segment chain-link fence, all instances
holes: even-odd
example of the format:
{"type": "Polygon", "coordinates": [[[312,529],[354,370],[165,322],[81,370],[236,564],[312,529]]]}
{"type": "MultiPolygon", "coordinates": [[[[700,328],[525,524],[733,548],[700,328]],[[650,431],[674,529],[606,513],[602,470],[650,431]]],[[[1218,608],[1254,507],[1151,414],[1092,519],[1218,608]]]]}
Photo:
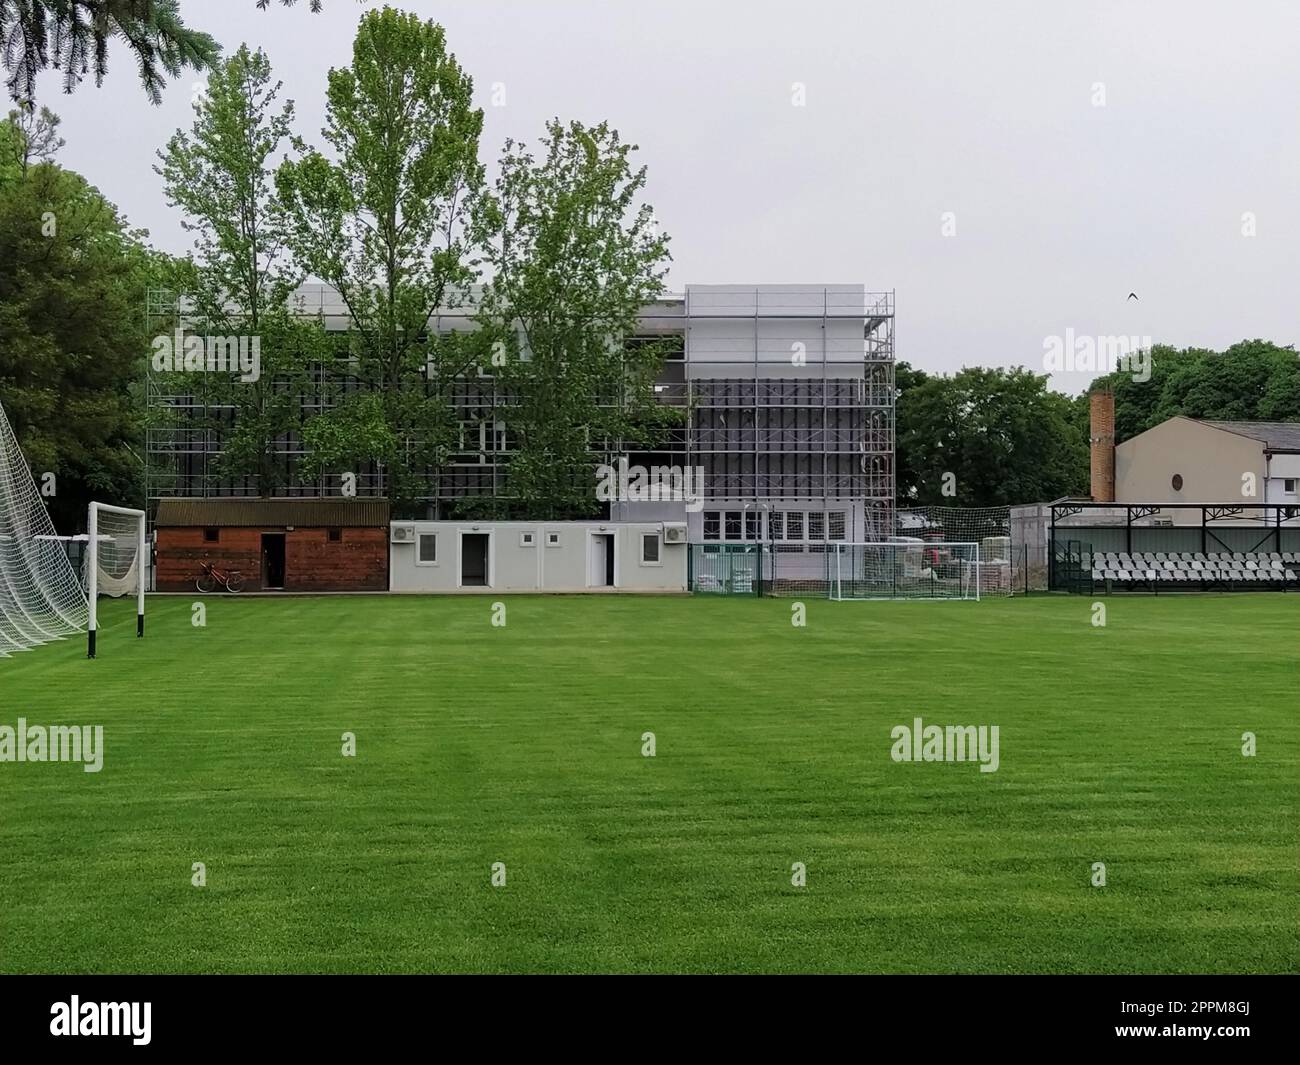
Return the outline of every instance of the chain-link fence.
{"type": "Polygon", "coordinates": [[[962,567],[951,564],[952,547],[937,542],[901,542],[890,556],[890,564],[871,573],[864,559],[878,559],[881,552],[867,552],[862,545],[836,544],[805,546],[822,550],[791,550],[788,544],[690,544],[688,559],[688,588],[699,594],[810,598],[950,598],[954,588],[967,597],[1000,598],[1046,589],[1047,562],[1024,544],[985,557],[983,547],[973,573],[961,585],[962,567]]]}
{"type": "MultiPolygon", "coordinates": [[[[1046,543],[1040,537],[1023,534],[1024,524],[1013,522],[1010,507],[971,508],[927,507],[898,510],[891,542],[900,545],[899,558],[931,559],[917,573],[943,573],[942,544],[958,542],[978,545],[978,590],[981,598],[1006,597],[1047,590],[1049,569],[1046,543]]],[[[846,545],[841,541],[793,543],[751,541],[740,543],[696,543],[690,549],[689,588],[702,594],[802,597],[834,597],[836,581],[844,582],[842,557],[838,577],[834,565],[837,553],[846,545]]],[[[916,576],[906,572],[904,586],[916,576]]]]}

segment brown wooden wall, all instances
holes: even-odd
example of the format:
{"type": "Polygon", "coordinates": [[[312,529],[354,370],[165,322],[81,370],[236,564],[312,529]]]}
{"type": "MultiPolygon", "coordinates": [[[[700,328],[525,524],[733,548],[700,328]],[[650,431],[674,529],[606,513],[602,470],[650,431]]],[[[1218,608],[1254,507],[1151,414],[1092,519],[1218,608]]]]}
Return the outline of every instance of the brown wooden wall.
{"type": "Polygon", "coordinates": [[[204,528],[161,527],[157,529],[156,582],[157,591],[194,591],[205,558],[222,568],[242,571],[246,591],[261,590],[261,540],[263,533],[285,534],[285,591],[386,591],[388,587],[388,533],[386,528],[342,528],[342,542],[330,542],[326,528],[297,528],[288,532],[282,528],[220,528],[218,543],[204,542],[204,528]]]}

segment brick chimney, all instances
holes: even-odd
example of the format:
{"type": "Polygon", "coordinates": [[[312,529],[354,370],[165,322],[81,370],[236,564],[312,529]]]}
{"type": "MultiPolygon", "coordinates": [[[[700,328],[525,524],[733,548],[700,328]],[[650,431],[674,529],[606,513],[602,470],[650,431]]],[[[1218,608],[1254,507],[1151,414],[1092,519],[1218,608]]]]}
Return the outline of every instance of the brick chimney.
{"type": "Polygon", "coordinates": [[[1091,495],[1094,502],[1115,502],[1115,399],[1113,391],[1105,388],[1090,393],[1090,446],[1091,468],[1091,495]]]}

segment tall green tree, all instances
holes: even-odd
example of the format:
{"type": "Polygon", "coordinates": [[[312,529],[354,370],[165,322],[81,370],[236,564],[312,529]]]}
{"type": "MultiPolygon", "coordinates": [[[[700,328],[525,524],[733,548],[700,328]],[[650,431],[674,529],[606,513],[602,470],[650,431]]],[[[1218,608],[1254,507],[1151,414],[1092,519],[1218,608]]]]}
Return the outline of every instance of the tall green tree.
{"type": "MultiPolygon", "coordinates": [[[[80,176],[47,159],[22,168],[0,158],[0,396],[37,480],[53,473],[55,494],[47,500],[59,528],[69,530],[84,528],[86,503],[92,498],[134,505],[142,505],[139,389],[147,346],[142,310],[148,286],[164,282],[170,261],[145,247],[143,233],[131,230],[115,208],[80,176]]],[[[0,123],[0,142],[11,145],[23,134],[11,122],[0,123]]]]}
{"type": "Polygon", "coordinates": [[[923,488],[919,482],[920,470],[915,467],[921,456],[913,457],[911,444],[903,442],[908,435],[908,428],[904,418],[907,413],[903,399],[930,379],[925,372],[905,361],[898,361],[895,366],[896,440],[895,471],[895,492],[900,505],[907,506],[909,501],[919,500],[923,488]]]}
{"type": "Polygon", "coordinates": [[[90,72],[99,86],[108,72],[109,42],[120,37],[136,65],[141,82],[150,101],[158,105],[167,77],[178,77],[186,67],[199,71],[210,68],[219,57],[219,46],[209,34],[187,28],[180,14],[177,0],[0,0],[0,53],[9,76],[6,83],[12,99],[21,102],[35,101],[37,76],[52,65],[62,71],[63,91],[71,93],[90,72]]]}
{"type": "MultiPolygon", "coordinates": [[[[1108,386],[1116,395],[1116,436],[1119,443],[1176,416],[1220,420],[1300,421],[1300,356],[1293,348],[1258,339],[1241,341],[1221,352],[1200,348],[1179,349],[1157,344],[1152,351],[1150,379],[1137,382],[1130,373],[1118,372],[1096,379],[1091,387],[1108,386]]],[[[1081,398],[1077,417],[1087,425],[1087,396],[1081,398]]]]}
{"type": "Polygon", "coordinates": [[[194,283],[188,290],[190,327],[201,336],[240,337],[259,353],[258,375],[251,381],[242,373],[211,373],[198,380],[188,373],[173,373],[172,392],[183,394],[196,390],[224,408],[218,423],[204,427],[221,433],[223,451],[217,467],[221,476],[255,475],[258,491],[265,496],[284,483],[287,471],[276,464],[272,446],[275,438],[298,428],[301,417],[297,401],[312,360],[323,355],[319,325],[301,320],[291,312],[290,296],[303,277],[286,249],[287,219],[275,195],[273,165],[289,138],[294,103],[280,100],[281,83],[274,81],[266,54],[243,46],[210,74],[206,93],[195,101],[193,127],[174,134],[155,169],[163,177],[169,202],[184,211],[183,225],[196,237],[194,283]],[[224,411],[234,410],[233,424],[224,411]]]}
{"type": "Polygon", "coordinates": [[[507,140],[496,183],[479,205],[477,234],[489,272],[477,319],[498,346],[491,370],[511,404],[504,415],[512,448],[507,477],[508,506],[531,517],[550,519],[585,517],[597,512],[594,464],[610,460],[622,445],[652,446],[681,413],[656,404],[653,384],[663,362],[664,346],[629,342],[637,328],[639,311],[662,293],[669,259],[668,238],[659,231],[650,206],[642,201],[647,172],[630,161],[635,148],[606,123],[593,127],[549,122],[540,159],[522,144],[507,140]]]}
{"type": "Polygon", "coordinates": [[[302,436],[312,451],[311,468],[345,473],[373,463],[385,491],[401,509],[412,507],[425,488],[429,472],[443,462],[456,442],[457,430],[451,385],[482,360],[483,337],[474,332],[442,333],[428,325],[435,312],[462,306],[476,274],[468,239],[471,204],[484,183],[478,153],[483,114],[472,105],[472,82],[446,48],[444,30],[435,23],[385,7],[362,17],[350,67],[329,71],[324,136],[333,156],[299,145],[301,157],[280,166],[276,186],[289,217],[288,241],[301,269],[337,288],[351,319],[347,373],[359,383],[359,390],[337,393],[333,409],[307,423],[302,436]]]}
{"type": "Polygon", "coordinates": [[[897,448],[899,505],[993,506],[1045,501],[1087,490],[1088,450],[1086,434],[1075,420],[1073,400],[1048,388],[1047,377],[1021,368],[1005,369],[966,368],[951,376],[928,376],[918,381],[908,377],[897,401],[897,448]]]}
{"type": "Polygon", "coordinates": [[[33,164],[52,160],[66,142],[57,134],[61,119],[47,108],[27,104],[8,113],[8,121],[15,133],[7,142],[10,159],[16,164],[19,172],[25,176],[33,164]]]}

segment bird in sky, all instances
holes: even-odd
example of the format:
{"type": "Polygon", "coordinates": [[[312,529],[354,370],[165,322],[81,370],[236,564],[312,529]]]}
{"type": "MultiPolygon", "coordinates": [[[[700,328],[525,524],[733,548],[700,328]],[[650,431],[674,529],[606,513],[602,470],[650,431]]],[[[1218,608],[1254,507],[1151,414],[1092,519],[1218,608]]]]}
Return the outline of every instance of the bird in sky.
{"type": "Polygon", "coordinates": [[[1130,292],[1128,296],[1128,300],[1137,300],[1138,298],[1135,292],[1130,292]]]}

